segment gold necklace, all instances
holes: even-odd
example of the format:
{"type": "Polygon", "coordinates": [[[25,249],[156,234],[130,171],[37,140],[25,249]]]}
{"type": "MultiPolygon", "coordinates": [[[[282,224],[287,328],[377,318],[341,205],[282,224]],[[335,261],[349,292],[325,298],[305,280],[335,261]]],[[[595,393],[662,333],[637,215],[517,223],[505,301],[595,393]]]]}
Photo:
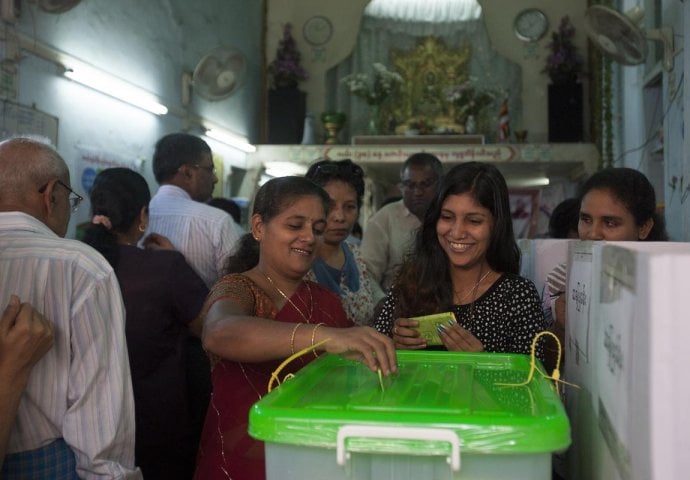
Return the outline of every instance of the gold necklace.
{"type": "MultiPolygon", "coordinates": [[[[475,292],[475,296],[479,286],[485,278],[491,273],[491,270],[489,269],[474,285],[467,293],[460,298],[458,300],[458,304],[460,303],[466,298],[473,292],[475,292]]],[[[460,292],[454,290],[454,293],[459,295],[460,292]]]]}
{"type": "MultiPolygon", "coordinates": [[[[305,284],[307,288],[309,295],[309,317],[306,316],[291,300],[274,282],[265,272],[261,272],[274,289],[296,310],[306,323],[309,323],[313,316],[313,299],[311,290],[309,285],[305,284]]],[[[302,301],[306,308],[307,306],[306,302],[302,301]]]]}

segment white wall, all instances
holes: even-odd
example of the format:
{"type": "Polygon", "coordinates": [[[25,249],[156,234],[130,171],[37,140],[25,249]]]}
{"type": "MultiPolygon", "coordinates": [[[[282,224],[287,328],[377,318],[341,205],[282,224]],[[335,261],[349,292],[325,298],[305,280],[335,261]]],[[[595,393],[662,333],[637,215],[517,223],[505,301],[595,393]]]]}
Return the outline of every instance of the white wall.
{"type": "MultiPolygon", "coordinates": [[[[151,157],[156,140],[167,133],[189,129],[190,133],[201,134],[195,118],[201,116],[254,142],[258,139],[262,84],[261,46],[262,42],[263,2],[236,0],[117,0],[86,0],[64,14],[43,13],[34,3],[22,0],[20,20],[14,27],[19,33],[50,49],[64,52],[153,93],[170,109],[171,113],[159,117],[82,86],[65,78],[55,64],[24,50],[18,65],[18,103],[36,108],[59,118],[58,150],[69,164],[75,189],[86,196],[80,181],[80,156],[84,149],[97,152],[110,159],[143,162],[142,171],[154,193],[157,188],[151,170],[151,157]],[[183,71],[191,71],[206,52],[220,44],[237,48],[248,57],[248,74],[244,86],[229,98],[215,102],[206,101],[195,95],[189,111],[181,104],[181,79],[183,71]]],[[[207,139],[214,152],[222,156],[224,165],[244,167],[245,153],[207,139]]],[[[88,218],[88,204],[73,217],[68,235],[74,235],[74,226],[88,218]]]]}

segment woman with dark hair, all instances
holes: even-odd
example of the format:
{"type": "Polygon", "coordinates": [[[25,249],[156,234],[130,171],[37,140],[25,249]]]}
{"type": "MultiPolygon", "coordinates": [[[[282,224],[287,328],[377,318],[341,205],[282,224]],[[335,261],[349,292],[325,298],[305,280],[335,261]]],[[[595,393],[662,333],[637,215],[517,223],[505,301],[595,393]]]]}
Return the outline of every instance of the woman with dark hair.
{"type": "Polygon", "coordinates": [[[584,240],[634,241],[668,241],[664,220],[657,212],[655,190],[645,175],[635,169],[620,167],[613,167],[596,172],[584,183],[580,191],[580,213],[578,227],[579,239],[584,240]]]}
{"type": "Polygon", "coordinates": [[[578,238],[578,231],[579,213],[580,199],[572,197],[561,201],[553,210],[550,217],[548,227],[549,233],[548,237],[561,239],[572,238],[578,238]]]}
{"type": "Polygon", "coordinates": [[[370,325],[373,320],[374,307],[384,294],[377,282],[371,277],[361,255],[359,247],[346,242],[358,218],[365,189],[363,169],[347,158],[340,161],[324,160],[314,163],[306,173],[306,177],[318,184],[329,194],[332,203],[321,242],[317,246],[317,256],[307,278],[321,284],[341,297],[347,316],[357,325],[370,325]]]}
{"type": "Polygon", "coordinates": [[[265,478],[264,445],[247,434],[249,408],[267,392],[272,372],[288,357],[304,349],[310,352],[293,360],[279,375],[295,372],[321,352],[337,353],[364,363],[373,371],[381,370],[385,376],[397,369],[393,341],[369,327],[355,327],[346,316],[339,298],[321,285],[304,279],[316,256],[317,243],[326,228],[331,199],[322,188],[305,177],[272,178],[260,188],[255,197],[250,224],[251,233],[242,237],[238,250],[228,259],[226,274],[214,286],[204,306],[204,347],[216,357],[212,373],[213,391],[200,446],[195,478],[206,480],[237,478],[253,480],[265,478]]]}
{"type": "MultiPolygon", "coordinates": [[[[447,350],[529,353],[533,339],[545,326],[538,293],[532,282],[519,276],[520,252],[514,238],[507,186],[503,176],[493,165],[477,162],[467,162],[452,168],[442,179],[439,192],[428,208],[411,254],[407,256],[375,322],[376,330],[393,336],[397,349],[422,349],[428,346],[418,329],[419,323],[413,317],[443,312],[453,312],[457,322],[438,328],[441,341],[447,350]]],[[[541,359],[542,351],[539,342],[537,353],[541,359]]]]}
{"type": "Polygon", "coordinates": [[[82,240],[104,255],[115,270],[121,289],[126,311],[126,336],[134,394],[136,430],[135,461],[147,479],[190,479],[193,472],[199,433],[194,431],[193,414],[190,410],[190,396],[187,390],[187,338],[190,331],[198,336],[201,332],[201,319],[198,315],[208,291],[203,281],[186,262],[184,256],[175,250],[165,237],[153,234],[145,240],[146,249],[138,249],[137,245],[147,228],[150,194],[147,183],[139,173],[126,168],[110,168],[98,173],[90,194],[93,218],[82,240]]]}
{"type": "MultiPolygon", "coordinates": [[[[580,240],[633,241],[666,241],[668,238],[663,217],[657,213],[656,198],[654,188],[644,174],[637,170],[624,167],[610,167],[594,173],[582,186],[579,193],[579,211],[578,234],[580,240]]],[[[549,327],[559,338],[562,346],[564,344],[566,320],[566,297],[565,293],[567,276],[566,265],[560,264],[550,272],[546,280],[546,290],[550,297],[550,306],[551,319],[549,327]]],[[[547,368],[555,368],[557,347],[552,340],[547,340],[547,368]]]]}

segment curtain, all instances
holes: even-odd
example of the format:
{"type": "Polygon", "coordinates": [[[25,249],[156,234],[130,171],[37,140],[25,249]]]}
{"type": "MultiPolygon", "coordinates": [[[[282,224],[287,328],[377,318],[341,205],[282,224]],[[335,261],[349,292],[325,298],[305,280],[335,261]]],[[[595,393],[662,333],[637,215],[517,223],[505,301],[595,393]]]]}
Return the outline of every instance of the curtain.
{"type": "MultiPolygon", "coordinates": [[[[510,116],[514,124],[521,124],[522,108],[521,103],[522,81],[521,67],[498,55],[491,45],[483,19],[434,23],[423,21],[409,21],[374,17],[366,10],[363,18],[360,31],[352,54],[340,64],[330,69],[327,75],[327,109],[341,111],[346,114],[348,120],[343,132],[346,137],[366,134],[369,120],[370,108],[363,100],[350,94],[339,80],[351,73],[372,73],[372,64],[376,62],[384,64],[391,70],[390,53],[392,49],[411,50],[415,48],[419,39],[429,35],[441,38],[449,49],[459,49],[469,44],[471,48],[471,57],[469,63],[470,74],[478,85],[501,91],[507,98],[510,116]]],[[[493,141],[498,130],[498,106],[495,113],[489,112],[491,123],[478,133],[486,134],[487,142],[493,141]]]]}

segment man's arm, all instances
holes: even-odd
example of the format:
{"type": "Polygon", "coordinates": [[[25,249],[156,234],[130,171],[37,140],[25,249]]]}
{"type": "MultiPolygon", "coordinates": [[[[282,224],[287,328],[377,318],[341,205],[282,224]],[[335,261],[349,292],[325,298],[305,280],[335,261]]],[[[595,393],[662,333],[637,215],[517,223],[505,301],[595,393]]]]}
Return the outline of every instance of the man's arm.
{"type": "Polygon", "coordinates": [[[28,303],[21,304],[18,296],[12,295],[9,304],[5,309],[0,320],[0,470],[3,463],[10,431],[23,393],[28,381],[32,368],[53,345],[53,331],[52,324],[48,321],[28,303]]]}

